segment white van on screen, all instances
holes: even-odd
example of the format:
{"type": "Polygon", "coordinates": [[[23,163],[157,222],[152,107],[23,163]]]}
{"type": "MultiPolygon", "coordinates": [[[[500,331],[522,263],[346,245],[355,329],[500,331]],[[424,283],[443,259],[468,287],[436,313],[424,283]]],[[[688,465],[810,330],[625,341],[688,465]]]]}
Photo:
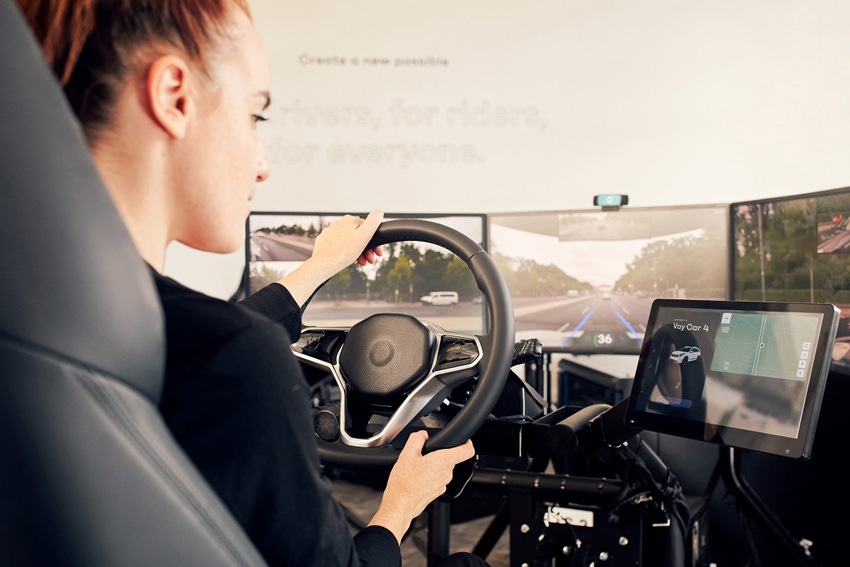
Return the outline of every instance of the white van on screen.
{"type": "Polygon", "coordinates": [[[420,298],[423,305],[442,306],[449,306],[456,305],[459,301],[458,293],[453,291],[434,291],[420,298]]]}

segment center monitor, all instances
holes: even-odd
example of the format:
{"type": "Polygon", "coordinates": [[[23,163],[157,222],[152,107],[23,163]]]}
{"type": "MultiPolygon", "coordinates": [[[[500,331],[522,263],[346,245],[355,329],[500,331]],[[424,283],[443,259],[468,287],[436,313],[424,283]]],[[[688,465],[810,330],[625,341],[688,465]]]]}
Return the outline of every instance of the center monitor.
{"type": "Polygon", "coordinates": [[[489,218],[489,251],[506,280],[514,305],[518,339],[538,338],[546,351],[580,354],[639,354],[652,302],[655,298],[727,299],[729,238],[728,229],[728,204],[666,207],[624,208],[615,211],[587,210],[490,214],[489,218]]]}

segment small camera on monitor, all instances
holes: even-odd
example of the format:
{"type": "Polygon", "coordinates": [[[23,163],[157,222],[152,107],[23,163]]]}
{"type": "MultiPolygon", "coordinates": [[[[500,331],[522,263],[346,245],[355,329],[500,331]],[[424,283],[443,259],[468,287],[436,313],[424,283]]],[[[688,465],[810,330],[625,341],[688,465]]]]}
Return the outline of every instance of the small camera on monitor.
{"type": "Polygon", "coordinates": [[[618,194],[603,194],[594,196],[593,203],[594,206],[601,206],[604,208],[612,207],[617,208],[628,204],[628,195],[618,194]]]}

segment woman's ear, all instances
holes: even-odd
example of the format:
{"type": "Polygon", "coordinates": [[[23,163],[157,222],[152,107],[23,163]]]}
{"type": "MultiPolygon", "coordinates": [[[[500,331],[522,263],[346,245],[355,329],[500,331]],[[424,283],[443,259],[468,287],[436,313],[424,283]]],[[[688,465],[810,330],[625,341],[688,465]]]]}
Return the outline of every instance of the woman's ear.
{"type": "Polygon", "coordinates": [[[190,95],[192,73],[184,58],[173,55],[164,55],[157,58],[150,67],[147,75],[146,90],[153,119],[165,131],[174,138],[181,138],[185,136],[192,109],[192,99],[190,95]]]}

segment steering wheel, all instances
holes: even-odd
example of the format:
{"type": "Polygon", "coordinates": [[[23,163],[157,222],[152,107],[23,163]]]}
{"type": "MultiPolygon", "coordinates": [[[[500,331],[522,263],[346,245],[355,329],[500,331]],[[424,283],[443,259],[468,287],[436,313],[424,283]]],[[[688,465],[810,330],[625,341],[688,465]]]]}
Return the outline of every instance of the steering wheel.
{"type": "Polygon", "coordinates": [[[397,459],[400,447],[392,445],[417,420],[439,409],[454,387],[478,377],[469,399],[425,444],[425,452],[462,444],[474,434],[489,415],[504,388],[512,361],[515,338],[513,310],[507,286],[491,257],[475,242],[463,234],[442,224],[416,219],[405,219],[382,222],[366,249],[401,241],[419,241],[439,245],[455,254],[467,264],[487,303],[489,315],[487,329],[484,335],[467,335],[447,332],[440,327],[405,314],[389,313],[372,315],[350,327],[306,327],[292,349],[298,360],[332,374],[339,389],[339,405],[315,407],[314,418],[321,460],[324,465],[351,470],[382,470],[391,468],[397,459]]]}

